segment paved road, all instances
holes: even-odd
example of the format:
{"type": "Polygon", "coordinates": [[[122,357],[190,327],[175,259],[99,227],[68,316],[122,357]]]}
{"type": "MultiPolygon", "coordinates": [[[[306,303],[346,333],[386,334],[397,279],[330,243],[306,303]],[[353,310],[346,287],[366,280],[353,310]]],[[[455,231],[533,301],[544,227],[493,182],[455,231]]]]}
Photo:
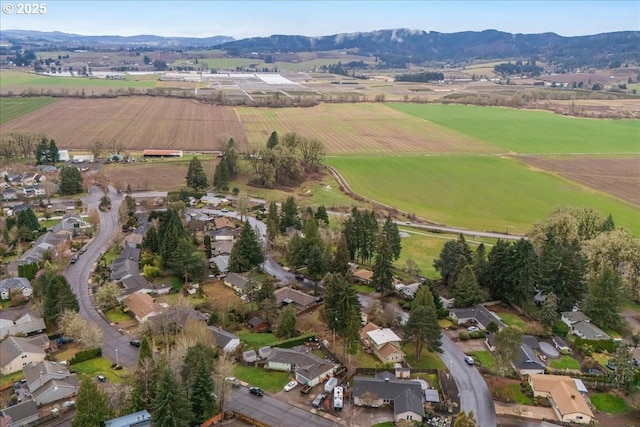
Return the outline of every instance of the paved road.
{"type": "MultiPolygon", "coordinates": [[[[118,231],[118,213],[121,197],[111,186],[108,196],[112,199],[112,210],[108,212],[100,212],[100,226],[98,231],[87,247],[87,251],[80,258],[76,264],[69,264],[64,274],[78,298],[80,306],[80,313],[83,318],[95,322],[102,330],[104,335],[103,356],[126,367],[135,366],[138,359],[139,350],[129,344],[130,337],[120,334],[116,327],[111,326],[97,311],[90,297],[88,282],[94,264],[106,250],[118,231]]],[[[91,194],[84,199],[90,209],[97,209],[100,199],[104,193],[96,187],[91,187],[91,194]]]]}
{"type": "Polygon", "coordinates": [[[461,401],[461,409],[465,411],[474,411],[478,425],[484,427],[496,427],[496,422],[495,409],[493,401],[487,385],[478,370],[474,367],[467,365],[464,361],[464,354],[448,336],[442,335],[442,346],[443,352],[439,355],[452,374],[458,387],[461,401]]]}
{"type": "Polygon", "coordinates": [[[289,427],[333,427],[337,425],[334,422],[269,396],[258,397],[250,394],[247,387],[240,387],[235,393],[232,400],[226,404],[226,409],[234,410],[270,426],[289,427]]]}

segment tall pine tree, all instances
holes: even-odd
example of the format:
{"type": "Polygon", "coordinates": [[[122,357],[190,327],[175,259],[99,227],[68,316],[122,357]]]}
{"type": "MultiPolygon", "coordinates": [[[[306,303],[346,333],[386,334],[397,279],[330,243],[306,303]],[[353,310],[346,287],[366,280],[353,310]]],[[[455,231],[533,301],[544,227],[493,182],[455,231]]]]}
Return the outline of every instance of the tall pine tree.
{"type": "Polygon", "coordinates": [[[114,418],[114,410],[110,407],[108,396],[99,390],[96,384],[87,376],[81,379],[79,390],[75,400],[76,404],[76,413],[73,419],[72,427],[100,427],[104,425],[104,422],[114,418]]]}
{"type": "Polygon", "coordinates": [[[155,397],[152,403],[150,410],[154,427],[190,427],[192,418],[191,403],[187,396],[183,385],[177,379],[167,362],[163,362],[159,367],[156,383],[155,397]]]}
{"type": "Polygon", "coordinates": [[[201,163],[197,157],[195,157],[190,161],[186,178],[187,187],[191,188],[197,191],[207,188],[208,184],[207,177],[204,171],[201,163]]]}
{"type": "Polygon", "coordinates": [[[264,255],[262,246],[254,230],[251,226],[248,220],[245,223],[238,240],[233,247],[230,255],[229,264],[229,271],[234,272],[245,272],[260,266],[264,261],[264,255]]]}

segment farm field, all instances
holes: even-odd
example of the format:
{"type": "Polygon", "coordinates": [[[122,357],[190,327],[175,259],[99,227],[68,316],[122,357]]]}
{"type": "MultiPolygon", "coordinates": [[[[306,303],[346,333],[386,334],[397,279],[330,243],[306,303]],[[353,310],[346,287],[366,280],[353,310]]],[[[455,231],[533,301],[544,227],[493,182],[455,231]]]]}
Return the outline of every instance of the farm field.
{"type": "Polygon", "coordinates": [[[630,205],[601,194],[587,191],[578,185],[547,173],[526,168],[515,159],[492,156],[440,156],[369,157],[327,157],[327,163],[338,169],[355,192],[377,201],[395,206],[399,209],[437,223],[480,230],[519,233],[526,233],[533,223],[546,217],[551,210],[560,205],[580,206],[592,206],[606,216],[611,213],[617,225],[628,228],[635,235],[640,235],[640,225],[637,221],[639,210],[630,205]]]}
{"type": "Polygon", "coordinates": [[[105,90],[112,89],[112,90],[132,88],[152,88],[156,86],[157,81],[146,78],[121,80],[114,80],[80,77],[58,77],[37,75],[29,73],[14,71],[3,71],[0,80],[0,91],[4,94],[11,92],[18,94],[25,90],[32,88],[38,90],[49,90],[58,91],[62,89],[67,89],[71,91],[84,89],[88,91],[92,89],[104,89],[98,93],[102,93],[105,90]]]}
{"type": "Polygon", "coordinates": [[[623,153],[636,154],[640,152],[640,120],[605,120],[574,118],[555,114],[550,112],[458,105],[416,104],[388,104],[392,109],[404,112],[493,145],[499,150],[510,153],[531,154],[610,154],[623,153]]]}
{"type": "Polygon", "coordinates": [[[15,130],[26,130],[43,133],[57,141],[58,146],[68,149],[86,149],[94,140],[109,143],[116,140],[121,142],[127,150],[141,150],[146,148],[196,150],[216,150],[232,137],[241,151],[246,145],[246,140],[242,126],[232,108],[208,105],[197,101],[171,98],[137,97],[126,97],[117,99],[64,99],[34,112],[11,121],[3,125],[3,133],[15,130]]]}
{"type": "Polygon", "coordinates": [[[3,124],[18,117],[25,115],[45,106],[53,103],[57,101],[57,99],[49,97],[36,97],[34,98],[0,98],[0,124],[3,124]]]}
{"type": "Polygon", "coordinates": [[[279,133],[295,132],[309,138],[316,138],[323,141],[327,155],[351,155],[360,154],[383,155],[405,153],[493,153],[498,151],[489,144],[480,140],[426,121],[411,115],[396,111],[381,104],[366,103],[368,104],[323,104],[308,108],[291,108],[273,109],[238,107],[236,111],[246,131],[249,144],[263,146],[273,130],[279,133]]]}
{"type": "Polygon", "coordinates": [[[633,204],[640,206],[640,156],[620,157],[603,157],[577,156],[561,157],[523,156],[519,159],[535,167],[552,172],[578,183],[614,196],[633,204]]]}

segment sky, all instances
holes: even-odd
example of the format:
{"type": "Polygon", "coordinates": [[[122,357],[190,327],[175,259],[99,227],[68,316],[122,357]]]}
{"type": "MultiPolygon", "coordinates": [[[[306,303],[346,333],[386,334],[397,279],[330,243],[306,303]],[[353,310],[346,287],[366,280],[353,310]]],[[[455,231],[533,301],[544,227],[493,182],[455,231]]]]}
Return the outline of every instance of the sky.
{"type": "Polygon", "coordinates": [[[18,14],[18,9],[27,1],[1,0],[0,30],[15,29],[64,32],[86,35],[120,35],[127,36],[143,34],[171,36],[204,37],[218,35],[230,36],[237,39],[278,34],[316,36],[350,32],[363,32],[383,29],[402,28],[446,33],[492,29],[514,33],[534,33],[553,32],[563,36],[574,36],[640,29],[640,1],[506,1],[395,1],[342,1],[338,0],[316,1],[242,1],[153,1],[149,0],[87,1],[29,0],[29,4],[44,4],[46,11],[40,14],[18,14]]]}

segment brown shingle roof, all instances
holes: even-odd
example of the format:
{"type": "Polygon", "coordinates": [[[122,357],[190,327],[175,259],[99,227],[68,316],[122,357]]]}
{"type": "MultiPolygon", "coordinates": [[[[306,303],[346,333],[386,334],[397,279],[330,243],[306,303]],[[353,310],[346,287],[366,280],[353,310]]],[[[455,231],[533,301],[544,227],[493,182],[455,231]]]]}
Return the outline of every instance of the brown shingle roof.
{"type": "Polygon", "coordinates": [[[159,312],[163,311],[163,307],[159,304],[155,302],[153,298],[145,293],[137,292],[130,295],[124,299],[126,305],[139,319],[143,319],[150,314],[154,312],[159,312]]]}

